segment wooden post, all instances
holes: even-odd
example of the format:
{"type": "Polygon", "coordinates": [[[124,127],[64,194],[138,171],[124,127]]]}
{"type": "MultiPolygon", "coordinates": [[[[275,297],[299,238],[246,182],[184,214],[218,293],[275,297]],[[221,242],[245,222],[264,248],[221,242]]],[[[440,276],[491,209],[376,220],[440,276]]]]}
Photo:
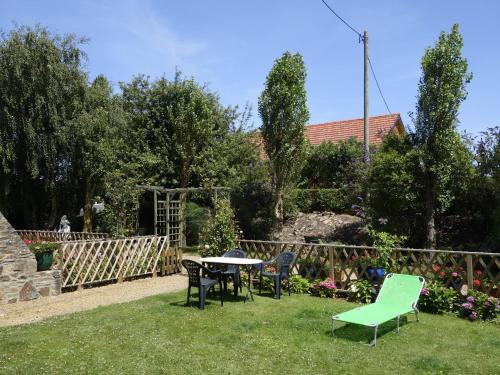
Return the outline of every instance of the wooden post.
{"type": "Polygon", "coordinates": [[[154,234],[155,236],[158,234],[157,227],[157,192],[158,191],[154,190],[154,234]]]}
{"type": "Polygon", "coordinates": [[[329,247],[328,252],[329,250],[329,264],[330,268],[329,275],[330,273],[330,278],[334,279],[335,277],[334,261],[333,252],[333,248],[329,247]]]}
{"type": "Polygon", "coordinates": [[[168,191],[166,194],[166,218],[165,217],[166,222],[165,226],[166,228],[167,244],[167,248],[169,248],[170,244],[170,194],[168,191]]]}
{"type": "Polygon", "coordinates": [[[472,290],[473,288],[473,269],[472,256],[471,254],[467,254],[466,257],[467,277],[467,284],[468,290],[472,290]]]}
{"type": "Polygon", "coordinates": [[[369,75],[368,44],[368,33],[365,29],[363,36],[364,52],[364,153],[365,163],[370,163],[369,146],[369,120],[368,116],[369,108],[369,100],[368,83],[369,75]]]}

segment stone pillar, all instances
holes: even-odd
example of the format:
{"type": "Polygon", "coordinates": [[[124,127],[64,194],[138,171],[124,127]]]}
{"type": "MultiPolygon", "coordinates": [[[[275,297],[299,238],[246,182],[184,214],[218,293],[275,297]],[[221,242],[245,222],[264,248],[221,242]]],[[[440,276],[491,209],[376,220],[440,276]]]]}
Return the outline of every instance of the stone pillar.
{"type": "Polygon", "coordinates": [[[30,300],[38,298],[42,295],[55,295],[60,294],[61,288],[61,278],[60,271],[56,270],[41,272],[36,272],[36,260],[34,255],[30,251],[2,214],[0,212],[0,304],[13,303],[30,300]]]}

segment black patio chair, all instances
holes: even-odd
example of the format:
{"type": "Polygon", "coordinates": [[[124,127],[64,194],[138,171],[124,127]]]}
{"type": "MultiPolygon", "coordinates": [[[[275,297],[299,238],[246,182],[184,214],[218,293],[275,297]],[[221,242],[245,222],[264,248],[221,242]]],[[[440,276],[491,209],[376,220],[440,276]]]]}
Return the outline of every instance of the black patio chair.
{"type": "Polygon", "coordinates": [[[187,305],[189,302],[191,291],[191,287],[197,287],[199,291],[199,300],[198,307],[204,310],[206,297],[209,289],[219,283],[221,307],[223,304],[223,293],[221,272],[211,270],[200,264],[192,260],[184,259],[182,262],[183,267],[187,270],[189,279],[187,301],[187,305]],[[202,270],[204,275],[209,277],[204,277],[200,274],[202,270]]]}
{"type": "Polygon", "coordinates": [[[261,294],[262,282],[263,276],[274,280],[275,293],[275,298],[280,299],[281,293],[281,282],[284,278],[288,280],[288,291],[291,296],[291,290],[289,281],[291,268],[295,262],[296,258],[296,254],[292,252],[283,252],[278,255],[270,260],[258,265],[256,268],[260,271],[259,294],[261,294]],[[265,266],[273,264],[273,263],[277,263],[277,272],[275,273],[265,271],[265,266]]]}
{"type": "MultiPolygon", "coordinates": [[[[222,277],[224,289],[224,292],[227,293],[227,283],[229,278],[233,279],[234,289],[234,295],[237,296],[238,294],[238,286],[242,292],[242,285],[240,275],[240,267],[237,265],[228,265],[225,271],[222,271],[222,277]]],[[[236,248],[229,251],[224,254],[223,253],[223,257],[241,258],[246,258],[246,252],[240,249],[236,248]]]]}

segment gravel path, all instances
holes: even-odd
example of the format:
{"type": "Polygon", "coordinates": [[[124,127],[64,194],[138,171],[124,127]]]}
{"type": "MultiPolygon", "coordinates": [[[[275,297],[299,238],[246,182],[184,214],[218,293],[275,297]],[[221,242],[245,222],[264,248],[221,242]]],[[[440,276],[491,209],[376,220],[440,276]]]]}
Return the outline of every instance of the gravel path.
{"type": "MultiPolygon", "coordinates": [[[[92,309],[102,306],[132,301],[154,295],[175,292],[187,288],[187,275],[184,273],[167,276],[141,279],[129,282],[118,283],[84,290],[64,293],[58,296],[48,297],[44,297],[36,300],[7,305],[0,305],[0,327],[37,322],[53,316],[68,314],[92,309]]],[[[195,256],[184,256],[184,259],[188,258],[195,259],[200,258],[195,256]]]]}

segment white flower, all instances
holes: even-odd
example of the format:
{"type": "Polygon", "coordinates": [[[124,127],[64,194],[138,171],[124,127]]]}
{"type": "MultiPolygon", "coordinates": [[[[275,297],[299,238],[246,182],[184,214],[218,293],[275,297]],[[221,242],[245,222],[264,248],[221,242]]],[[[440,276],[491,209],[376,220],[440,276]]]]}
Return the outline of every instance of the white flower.
{"type": "Polygon", "coordinates": [[[205,249],[209,249],[210,246],[207,244],[203,247],[205,247],[205,249]]]}
{"type": "Polygon", "coordinates": [[[352,293],[353,292],[356,292],[357,290],[357,289],[356,285],[351,285],[350,289],[352,293]]]}

